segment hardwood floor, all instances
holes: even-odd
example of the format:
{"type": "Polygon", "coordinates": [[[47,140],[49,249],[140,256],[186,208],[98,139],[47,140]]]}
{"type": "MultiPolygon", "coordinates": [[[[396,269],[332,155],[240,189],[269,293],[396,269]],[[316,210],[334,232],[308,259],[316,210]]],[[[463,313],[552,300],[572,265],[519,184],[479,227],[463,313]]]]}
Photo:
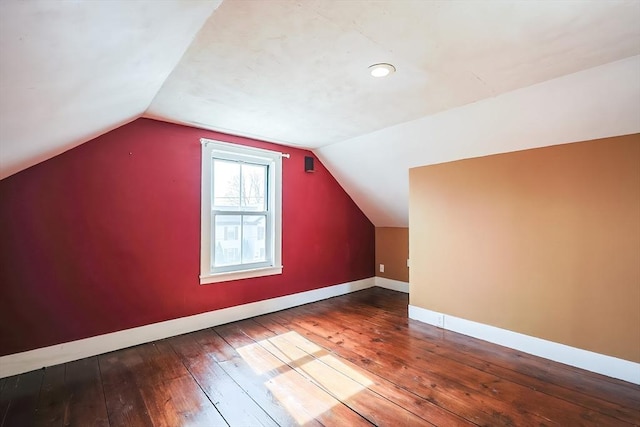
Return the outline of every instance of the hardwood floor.
{"type": "Polygon", "coordinates": [[[407,319],[408,295],[380,288],[374,288],[263,316],[19,375],[0,380],[0,426],[13,426],[278,426],[300,425],[319,426],[358,426],[363,425],[408,426],[418,425],[611,426],[640,425],[640,387],[542,359],[407,319]]]}

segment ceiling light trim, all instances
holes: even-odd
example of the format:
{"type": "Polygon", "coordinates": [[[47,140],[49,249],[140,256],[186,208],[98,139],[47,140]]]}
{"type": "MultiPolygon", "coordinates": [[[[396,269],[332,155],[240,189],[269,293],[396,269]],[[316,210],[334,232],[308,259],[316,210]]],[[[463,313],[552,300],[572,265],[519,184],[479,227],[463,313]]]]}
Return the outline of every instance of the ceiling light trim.
{"type": "Polygon", "coordinates": [[[372,65],[368,67],[370,74],[374,77],[378,78],[382,77],[386,77],[394,73],[396,70],[395,66],[389,63],[378,63],[372,65]]]}

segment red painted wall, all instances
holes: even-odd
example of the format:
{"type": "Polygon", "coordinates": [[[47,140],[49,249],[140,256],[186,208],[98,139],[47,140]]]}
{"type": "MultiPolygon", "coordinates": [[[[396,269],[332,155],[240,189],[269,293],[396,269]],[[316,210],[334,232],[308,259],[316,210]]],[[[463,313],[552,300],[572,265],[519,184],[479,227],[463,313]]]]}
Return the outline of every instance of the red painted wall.
{"type": "Polygon", "coordinates": [[[4,355],[171,319],[374,276],[374,227],[318,160],[315,173],[304,173],[304,157],[311,152],[147,119],[139,119],[47,161],[0,181],[0,355],[4,355]],[[206,285],[199,284],[201,136],[290,153],[292,158],[283,160],[283,275],[206,285]]]}

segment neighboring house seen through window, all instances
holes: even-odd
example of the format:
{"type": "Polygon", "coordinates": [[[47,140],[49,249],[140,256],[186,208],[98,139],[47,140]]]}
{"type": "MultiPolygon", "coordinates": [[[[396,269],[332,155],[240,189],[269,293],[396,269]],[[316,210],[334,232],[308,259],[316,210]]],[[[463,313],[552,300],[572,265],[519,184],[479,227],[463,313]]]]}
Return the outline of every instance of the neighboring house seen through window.
{"type": "Polygon", "coordinates": [[[202,284],[281,273],[281,153],[211,140],[202,139],[202,195],[201,226],[201,272],[200,279],[202,284]]]}

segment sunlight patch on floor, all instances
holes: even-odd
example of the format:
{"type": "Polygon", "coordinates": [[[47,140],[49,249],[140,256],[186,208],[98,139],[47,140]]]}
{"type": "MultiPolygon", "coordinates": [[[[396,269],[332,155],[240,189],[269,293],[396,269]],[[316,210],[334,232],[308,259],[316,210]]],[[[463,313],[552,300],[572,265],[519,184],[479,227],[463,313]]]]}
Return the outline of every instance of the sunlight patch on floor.
{"type": "Polygon", "coordinates": [[[261,375],[267,372],[278,369],[285,366],[287,364],[281,360],[280,360],[267,351],[266,349],[257,343],[254,343],[237,349],[237,351],[241,356],[258,375],[261,375]]]}
{"type": "Polygon", "coordinates": [[[312,420],[333,407],[365,389],[374,383],[362,373],[346,364],[324,349],[294,331],[274,336],[240,348],[237,351],[259,376],[270,372],[271,378],[265,383],[267,387],[298,423],[303,424],[312,420]]]}
{"type": "Polygon", "coordinates": [[[290,370],[275,377],[269,380],[265,383],[267,387],[271,392],[286,409],[293,418],[301,425],[311,421],[323,413],[329,410],[340,402],[336,399],[323,391],[300,375],[295,371],[290,370]]]}

